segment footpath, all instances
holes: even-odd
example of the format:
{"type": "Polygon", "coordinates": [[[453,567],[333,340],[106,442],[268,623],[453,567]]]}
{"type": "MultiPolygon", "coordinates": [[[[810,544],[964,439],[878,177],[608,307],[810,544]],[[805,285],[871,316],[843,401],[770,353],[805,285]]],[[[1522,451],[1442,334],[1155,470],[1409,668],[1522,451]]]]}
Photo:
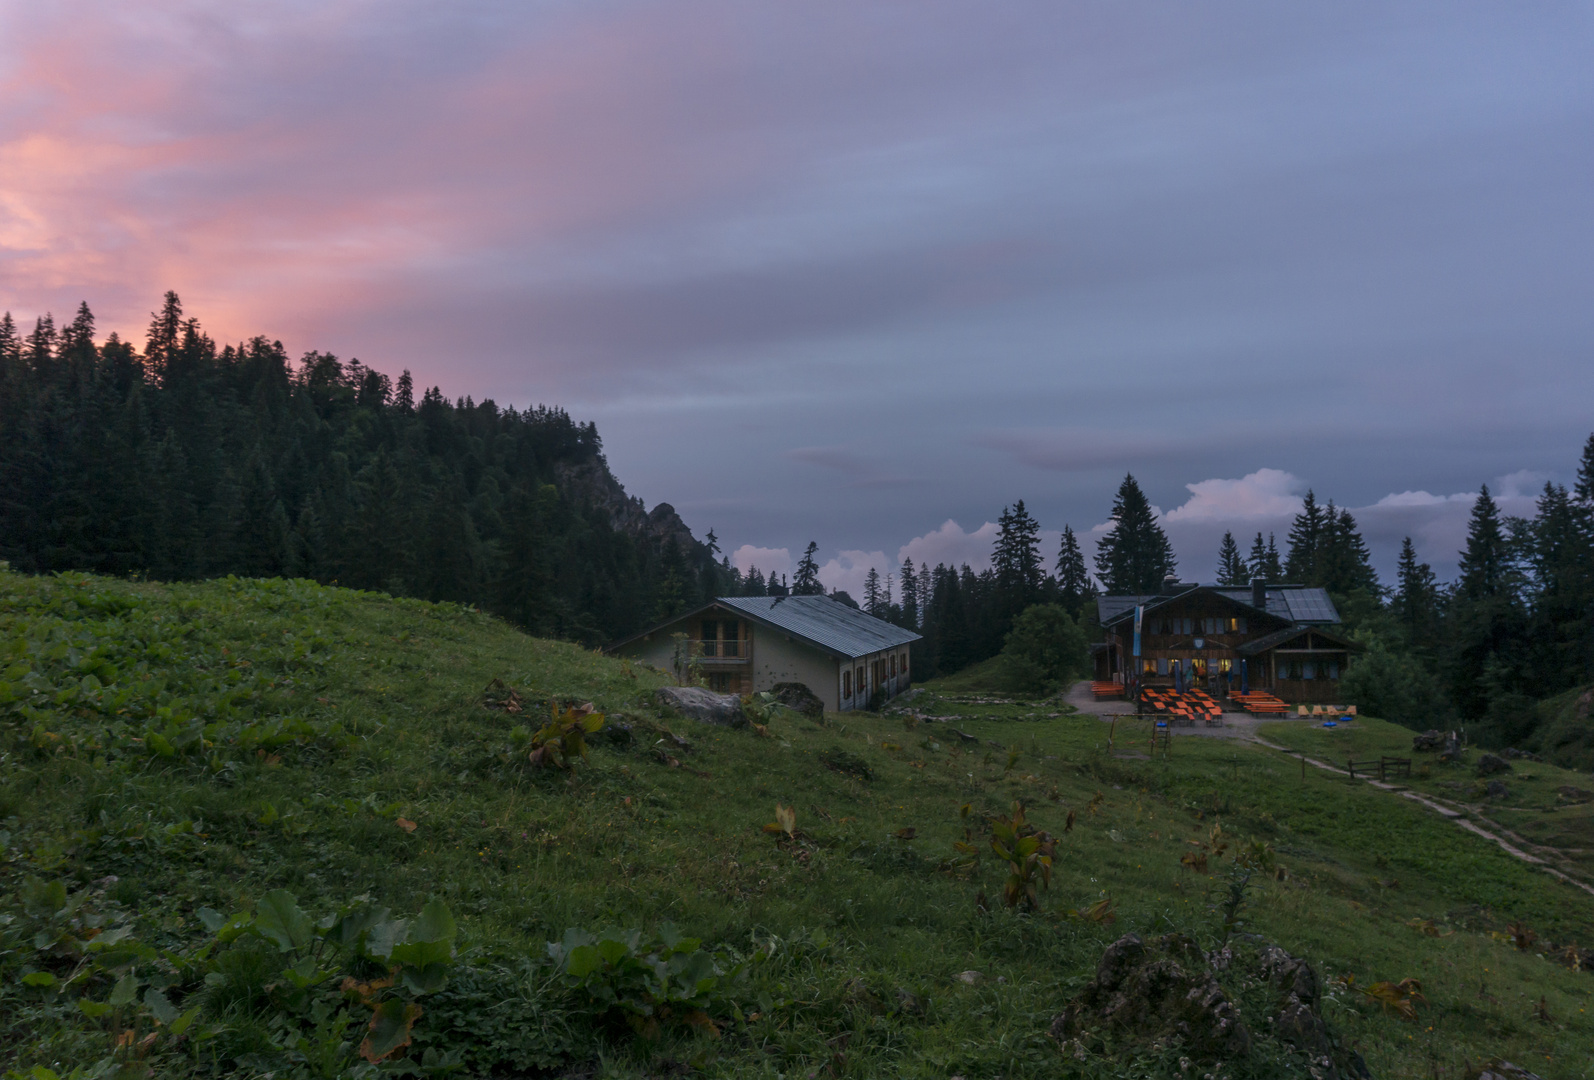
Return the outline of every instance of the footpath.
{"type": "MultiPolygon", "coordinates": [[[[1469,807],[1369,777],[1353,777],[1372,786],[1418,803],[1465,830],[1495,843],[1508,854],[1568,884],[1594,895],[1594,886],[1553,866],[1548,859],[1525,849],[1536,847],[1469,807]]],[[[1274,750],[1321,770],[1352,779],[1348,771],[1333,764],[1315,759],[1271,742],[1253,734],[1248,740],[1269,749],[1274,750]]],[[[1555,850],[1538,847],[1540,851],[1551,852],[1555,850]]]]}

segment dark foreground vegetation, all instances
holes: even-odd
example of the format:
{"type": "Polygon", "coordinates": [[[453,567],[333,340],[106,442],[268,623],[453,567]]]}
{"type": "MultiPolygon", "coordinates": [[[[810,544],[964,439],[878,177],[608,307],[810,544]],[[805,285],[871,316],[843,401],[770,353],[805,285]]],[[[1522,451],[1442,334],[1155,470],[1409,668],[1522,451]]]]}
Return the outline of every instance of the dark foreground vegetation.
{"type": "MultiPolygon", "coordinates": [[[[534,639],[471,609],[275,579],[156,585],[82,575],[0,576],[0,1066],[22,1076],[539,1076],[1308,1077],[1306,1057],[1270,1027],[1277,992],[1257,975],[1270,945],[1310,962],[1318,977],[1321,1013],[1346,1055],[1359,1053],[1376,1077],[1462,1078],[1466,1066],[1502,1056],[1547,1077],[1593,1076],[1590,953],[1594,900],[1398,794],[1321,773],[1261,746],[1181,735],[1164,754],[1131,724],[1112,728],[1053,702],[922,690],[895,712],[808,719],[777,708],[742,730],[698,726],[657,713],[650,693],[663,677],[568,644],[534,639]],[[1221,1066],[1203,1048],[1140,1021],[1118,1029],[1097,1024],[1102,950],[1129,932],[1189,965],[1229,945],[1215,979],[1250,1036],[1221,1066]]],[[[1594,847],[1579,831],[1582,777],[1520,761],[1510,781],[1512,812],[1565,829],[1570,846],[1594,847]]],[[[1412,785],[1463,799],[1477,781],[1472,761],[1420,769],[1412,785]]],[[[1365,720],[1336,734],[1409,743],[1400,729],[1365,720]]],[[[1281,724],[1269,738],[1333,739],[1336,733],[1281,724]]]]}

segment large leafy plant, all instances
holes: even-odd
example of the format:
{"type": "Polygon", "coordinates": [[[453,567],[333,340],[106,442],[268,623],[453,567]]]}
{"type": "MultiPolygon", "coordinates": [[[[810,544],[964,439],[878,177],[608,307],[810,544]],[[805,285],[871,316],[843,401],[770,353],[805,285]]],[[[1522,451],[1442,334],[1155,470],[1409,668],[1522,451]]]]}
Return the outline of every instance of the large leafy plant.
{"type": "MultiPolygon", "coordinates": [[[[222,945],[240,945],[252,941],[274,947],[281,956],[282,972],[269,986],[273,1002],[289,1014],[317,1015],[317,991],[344,975],[337,988],[347,1001],[371,1010],[359,1054],[371,1063],[383,1062],[411,1044],[413,1027],[424,1011],[416,999],[443,989],[456,952],[457,927],[445,903],[431,900],[414,919],[393,918],[389,909],[362,902],[314,922],[298,905],[294,895],[284,890],[274,890],[261,898],[254,912],[228,916],[204,907],[197,914],[222,945]],[[369,976],[369,969],[386,974],[369,976]]],[[[225,964],[217,963],[204,979],[209,989],[219,997],[231,977],[225,964]]]]}
{"type": "Polygon", "coordinates": [[[1004,900],[1009,907],[1024,907],[1030,910],[1039,910],[1039,889],[1049,888],[1056,843],[1055,838],[1027,823],[1023,804],[1014,801],[1010,815],[996,818],[991,825],[991,846],[996,855],[1007,864],[1009,871],[1004,887],[1004,900]]]}
{"type": "Polygon", "coordinates": [[[640,930],[608,931],[596,935],[578,928],[567,929],[561,941],[547,943],[548,958],[567,989],[591,1011],[606,1021],[622,1023],[643,1039],[655,1040],[669,1027],[691,1029],[715,1038],[720,1034],[714,1015],[737,1014],[731,993],[742,981],[746,968],[702,948],[700,940],[681,936],[673,925],[665,923],[655,938],[645,938],[640,930]]]}

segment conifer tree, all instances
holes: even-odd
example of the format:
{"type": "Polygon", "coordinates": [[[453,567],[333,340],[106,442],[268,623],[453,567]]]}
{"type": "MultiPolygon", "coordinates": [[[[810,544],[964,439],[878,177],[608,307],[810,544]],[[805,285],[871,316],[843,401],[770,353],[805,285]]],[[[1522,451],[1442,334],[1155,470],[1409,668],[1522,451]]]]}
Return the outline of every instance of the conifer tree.
{"type": "Polygon", "coordinates": [[[1245,561],[1241,557],[1239,549],[1231,531],[1225,531],[1220,547],[1217,576],[1218,584],[1228,586],[1244,586],[1250,584],[1250,573],[1245,561]]]}
{"type": "Polygon", "coordinates": [[[1458,593],[1468,600],[1481,600],[1497,597],[1505,590],[1508,580],[1509,556],[1507,541],[1497,505],[1490,495],[1487,485],[1483,485],[1471,513],[1466,546],[1460,556],[1458,593]]]}
{"type": "Polygon", "coordinates": [[[744,595],[753,596],[774,595],[769,592],[768,586],[761,571],[754,565],[749,567],[749,569],[745,578],[744,595]]]}
{"type": "Polygon", "coordinates": [[[864,586],[863,608],[868,614],[878,617],[883,603],[883,593],[881,579],[877,569],[871,566],[866,576],[864,586]]]}
{"type": "Polygon", "coordinates": [[[182,341],[185,327],[181,302],[175,291],[169,291],[165,294],[161,311],[152,313],[147,335],[144,356],[146,366],[151,374],[158,377],[163,376],[168,365],[174,358],[182,341]]]}
{"type": "Polygon", "coordinates": [[[818,578],[818,566],[814,557],[817,550],[817,543],[810,540],[797,567],[791,590],[793,595],[823,595],[824,589],[818,578]]]}
{"type": "Polygon", "coordinates": [[[1085,606],[1098,592],[1089,574],[1083,553],[1071,527],[1065,524],[1061,540],[1056,568],[1060,602],[1076,620],[1080,619],[1085,606]]]}
{"type": "Polygon", "coordinates": [[[1131,474],[1126,476],[1115,497],[1111,517],[1114,528],[1098,541],[1095,562],[1097,574],[1107,592],[1118,594],[1153,594],[1159,591],[1165,578],[1174,575],[1176,564],[1170,542],[1155,517],[1148,500],[1131,474]]]}
{"type": "Polygon", "coordinates": [[[919,625],[919,592],[917,574],[910,558],[904,558],[901,568],[901,606],[902,626],[911,629],[917,629],[919,625]]]}
{"type": "Polygon", "coordinates": [[[1437,625],[1439,593],[1435,575],[1430,565],[1419,561],[1411,537],[1407,535],[1403,540],[1397,568],[1397,587],[1393,602],[1393,612],[1405,630],[1409,644],[1420,650],[1432,644],[1437,625]]]}
{"type": "Polygon", "coordinates": [[[394,403],[400,412],[405,415],[411,415],[414,411],[414,388],[413,379],[409,370],[405,369],[398,380],[394,403]]]}
{"type": "Polygon", "coordinates": [[[1290,582],[1297,584],[1321,585],[1318,563],[1319,550],[1325,523],[1324,509],[1316,502],[1314,492],[1309,489],[1304,499],[1301,513],[1295,517],[1288,536],[1289,548],[1283,571],[1290,582]]]}
{"type": "Polygon", "coordinates": [[[1044,575],[1039,547],[1039,525],[1020,498],[1010,509],[1005,507],[999,519],[999,530],[992,557],[992,565],[1000,588],[1013,598],[1021,610],[1037,599],[1044,575]]]}
{"type": "Polygon", "coordinates": [[[7,310],[0,318],[0,367],[7,367],[20,360],[22,341],[11,313],[7,310]]]}
{"type": "Polygon", "coordinates": [[[1370,551],[1360,534],[1354,518],[1348,510],[1335,508],[1331,499],[1324,514],[1318,546],[1316,572],[1318,580],[1314,582],[1339,595],[1348,595],[1358,589],[1377,596],[1382,591],[1371,563],[1370,551]]]}

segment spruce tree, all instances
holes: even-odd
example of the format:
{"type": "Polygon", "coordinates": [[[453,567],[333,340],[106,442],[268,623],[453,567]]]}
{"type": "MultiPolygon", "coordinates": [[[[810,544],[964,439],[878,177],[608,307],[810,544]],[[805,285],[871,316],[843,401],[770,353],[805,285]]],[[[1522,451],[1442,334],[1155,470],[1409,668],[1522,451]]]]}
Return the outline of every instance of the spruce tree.
{"type": "Polygon", "coordinates": [[[1039,546],[1039,525],[1020,498],[1011,508],[1005,507],[999,519],[999,530],[992,557],[992,564],[999,586],[1020,609],[1037,600],[1044,574],[1039,546]]]}
{"type": "Polygon", "coordinates": [[[1244,586],[1250,584],[1250,573],[1231,531],[1226,531],[1220,546],[1217,576],[1218,584],[1226,586],[1244,586]]]}
{"type": "Polygon", "coordinates": [[[1321,585],[1319,570],[1319,549],[1325,524],[1323,508],[1316,502],[1314,493],[1310,488],[1304,499],[1301,513],[1295,517],[1288,536],[1289,548],[1283,571],[1291,583],[1306,585],[1321,585]]]}
{"type": "Polygon", "coordinates": [[[1347,595],[1359,590],[1376,596],[1380,594],[1381,588],[1370,560],[1370,552],[1351,513],[1347,510],[1335,508],[1331,500],[1324,515],[1317,560],[1317,583],[1339,595],[1347,595]]]}
{"type": "Polygon", "coordinates": [[[919,590],[917,573],[910,558],[904,558],[901,568],[901,606],[902,626],[911,629],[917,629],[919,625],[919,590]]]}
{"type": "Polygon", "coordinates": [[[1114,500],[1111,517],[1113,528],[1098,542],[1095,562],[1097,574],[1107,592],[1117,594],[1153,594],[1159,591],[1165,578],[1174,575],[1176,563],[1168,538],[1156,519],[1149,502],[1131,473],[1123,481],[1114,500]]]}
{"type": "Polygon", "coordinates": [[[818,566],[814,557],[817,550],[817,543],[810,540],[797,567],[791,590],[793,595],[823,595],[824,589],[818,578],[818,566]]]}
{"type": "Polygon", "coordinates": [[[1088,571],[1082,550],[1070,526],[1065,523],[1056,566],[1060,602],[1076,620],[1080,620],[1087,602],[1095,596],[1097,591],[1088,571]]]}
{"type": "Polygon", "coordinates": [[[1491,497],[1487,485],[1483,485],[1471,513],[1466,546],[1460,556],[1458,594],[1470,600],[1482,600],[1499,596],[1507,586],[1510,556],[1506,537],[1497,505],[1491,497]]]}
{"type": "Polygon", "coordinates": [[[165,295],[161,310],[152,314],[147,334],[144,355],[146,367],[153,376],[163,377],[167,367],[174,358],[182,341],[185,324],[181,302],[175,291],[168,291],[165,295]]]}
{"type": "Polygon", "coordinates": [[[883,603],[883,594],[880,576],[877,569],[871,566],[866,576],[864,586],[863,608],[868,614],[878,617],[883,603]]]}
{"type": "Polygon", "coordinates": [[[7,369],[13,364],[20,360],[22,341],[11,313],[7,310],[0,318],[0,369],[7,369]]]}
{"type": "Polygon", "coordinates": [[[1433,645],[1433,636],[1437,627],[1439,593],[1435,575],[1430,565],[1419,561],[1411,537],[1407,536],[1403,540],[1397,568],[1397,587],[1393,602],[1393,612],[1401,624],[1412,647],[1421,650],[1433,645]]]}

